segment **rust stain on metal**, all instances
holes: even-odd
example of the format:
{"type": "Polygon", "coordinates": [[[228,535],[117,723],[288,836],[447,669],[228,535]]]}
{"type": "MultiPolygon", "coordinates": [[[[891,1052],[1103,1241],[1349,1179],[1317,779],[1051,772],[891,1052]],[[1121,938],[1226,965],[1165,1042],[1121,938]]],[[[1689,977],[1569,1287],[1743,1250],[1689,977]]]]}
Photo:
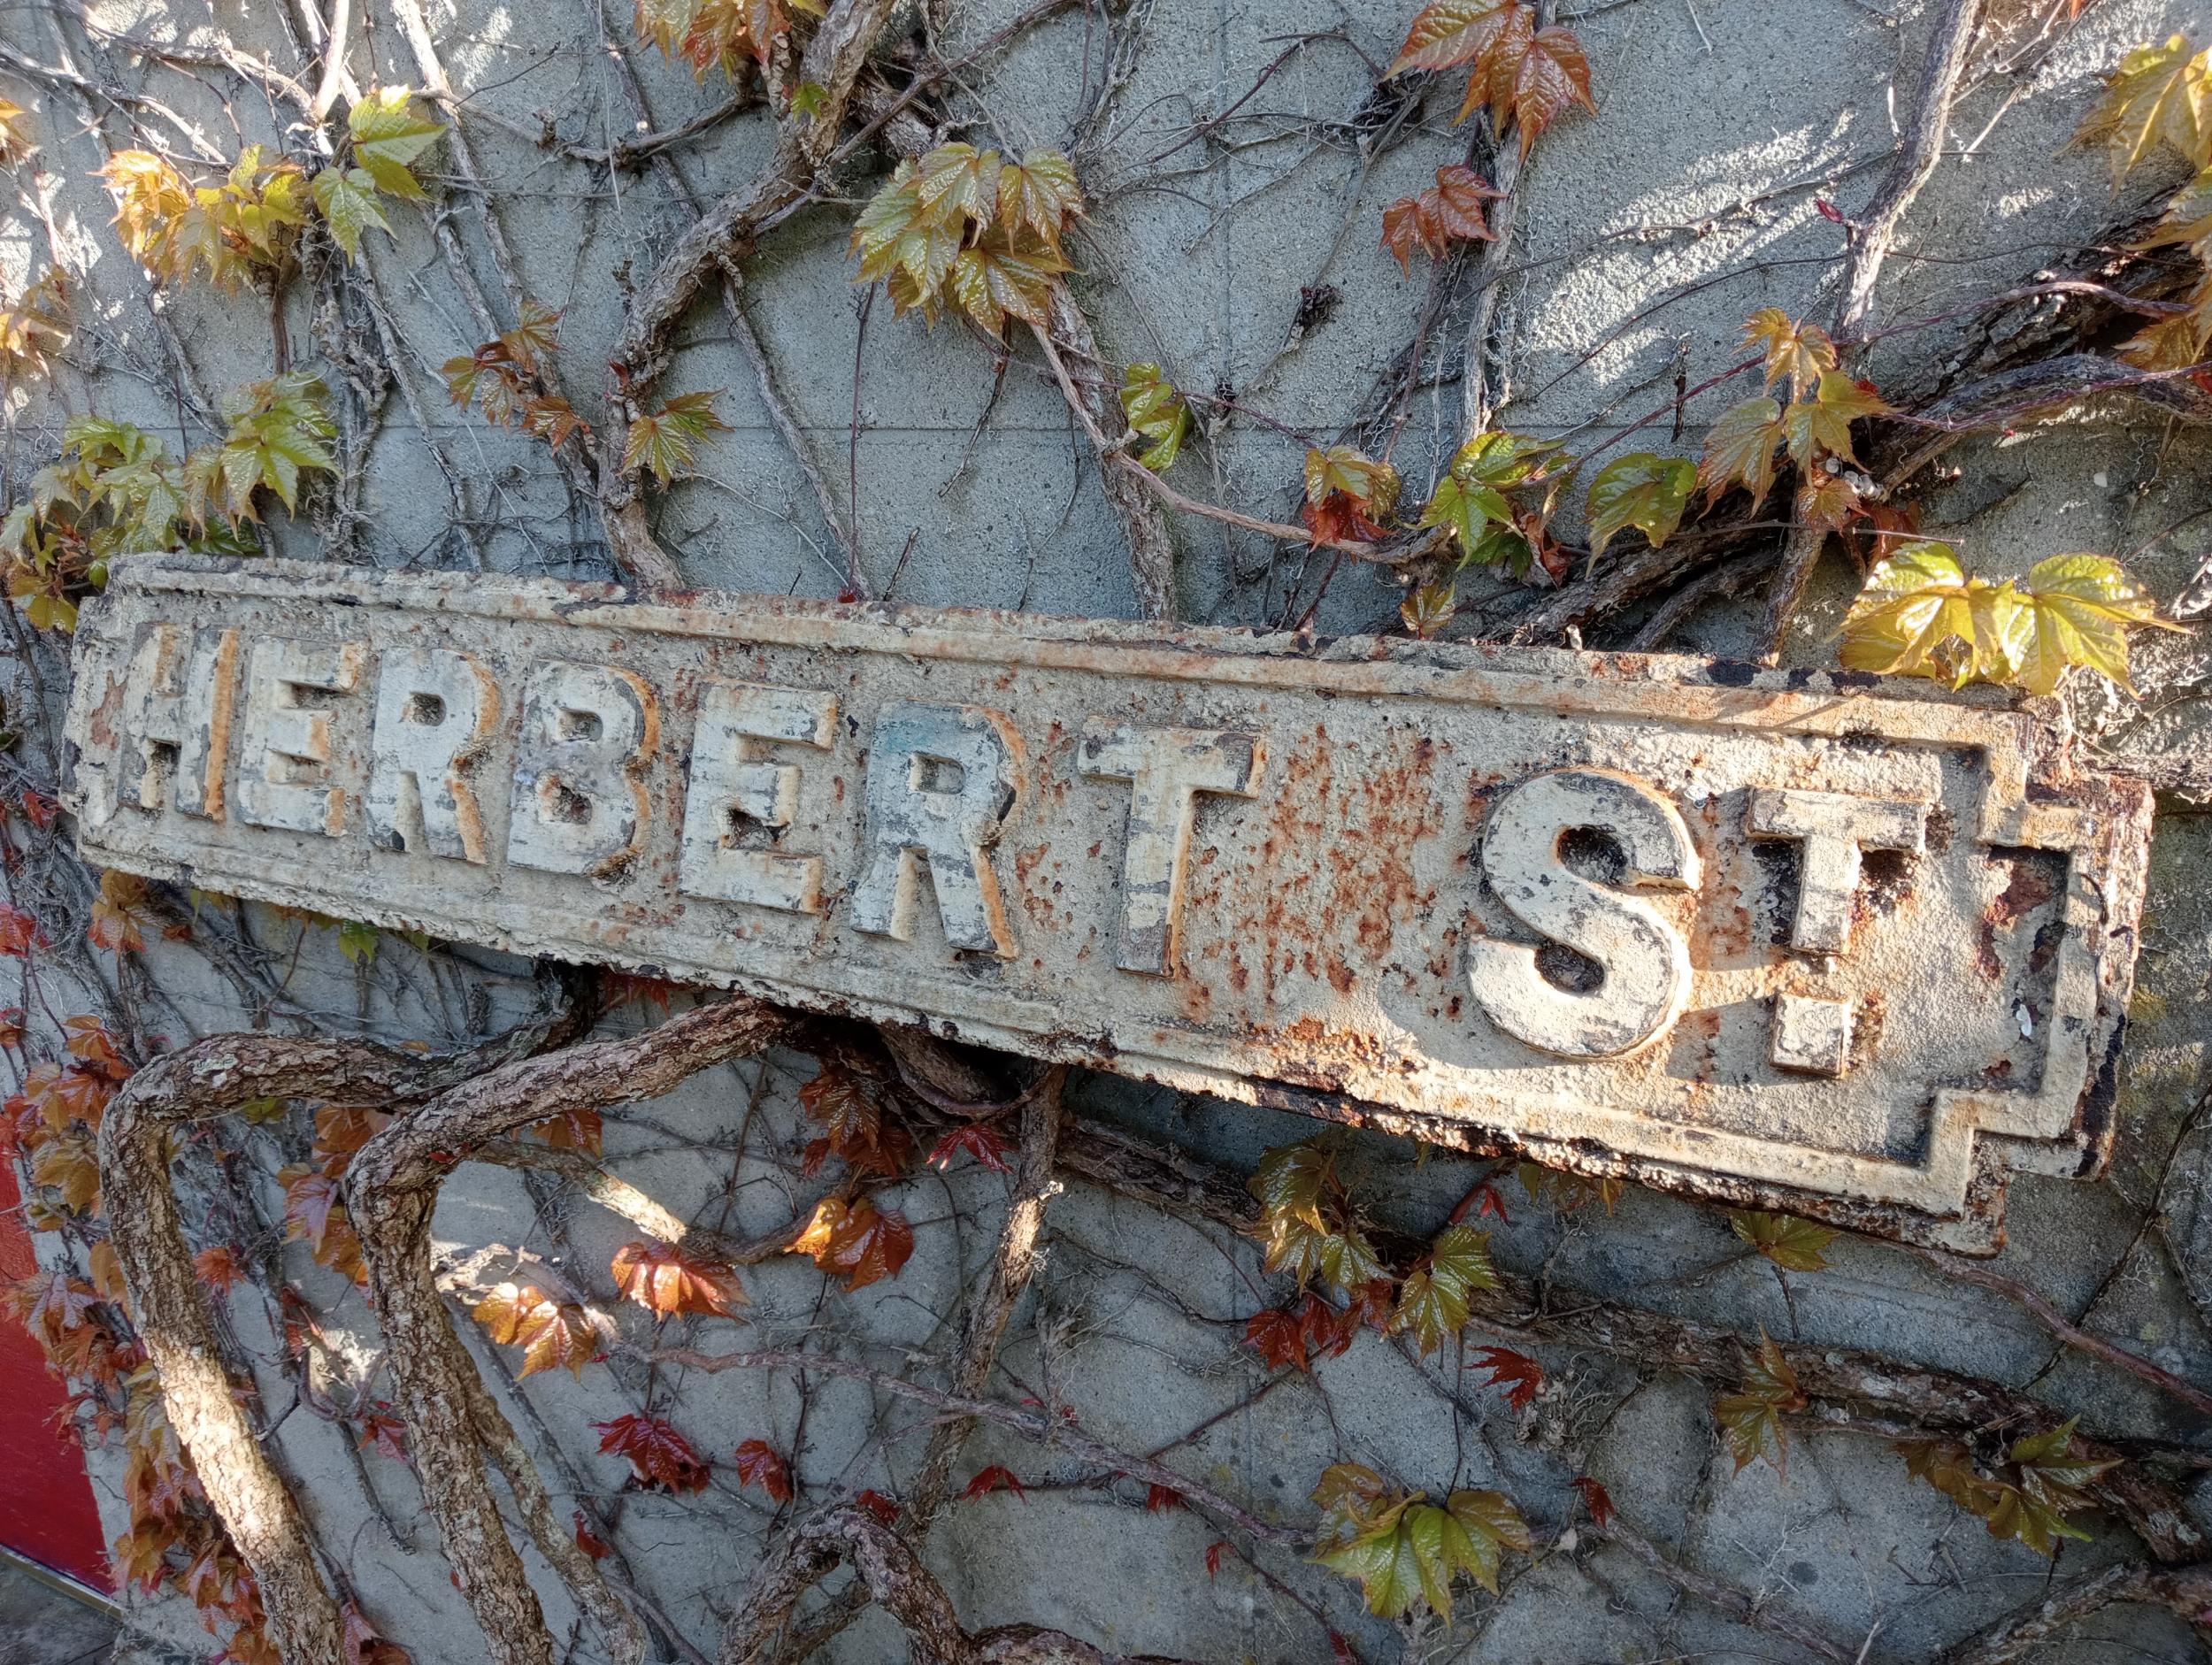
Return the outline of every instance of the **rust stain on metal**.
{"type": "Polygon", "coordinates": [[[1981,1252],[1997,1245],[2008,1172],[2089,1173],[2109,1154],[2108,1090],[2137,940],[2150,804],[2140,784],[2079,771],[2031,710],[1838,675],[1763,672],[1686,659],[1349,641],[1318,646],[1233,631],[704,595],[637,604],[609,587],[182,557],[124,561],[81,625],[71,726],[81,848],[95,863],[321,912],[749,990],[796,1005],[925,1024],[986,1044],[1448,1142],[1981,1252]]]}

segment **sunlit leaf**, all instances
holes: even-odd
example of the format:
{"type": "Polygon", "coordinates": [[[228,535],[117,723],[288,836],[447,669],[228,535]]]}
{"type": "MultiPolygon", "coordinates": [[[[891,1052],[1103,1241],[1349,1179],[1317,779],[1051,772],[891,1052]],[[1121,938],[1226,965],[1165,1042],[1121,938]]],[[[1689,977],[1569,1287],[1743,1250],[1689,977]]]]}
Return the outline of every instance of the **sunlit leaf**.
{"type": "Polygon", "coordinates": [[[1644,532],[1652,547],[1662,547],[1678,526],[1698,480],[1697,467],[1687,459],[1662,457],[1653,453],[1634,453],[1619,457],[1601,470],[1590,484],[1586,509],[1594,553],[1601,553],[1613,537],[1631,525],[1644,532]]]}

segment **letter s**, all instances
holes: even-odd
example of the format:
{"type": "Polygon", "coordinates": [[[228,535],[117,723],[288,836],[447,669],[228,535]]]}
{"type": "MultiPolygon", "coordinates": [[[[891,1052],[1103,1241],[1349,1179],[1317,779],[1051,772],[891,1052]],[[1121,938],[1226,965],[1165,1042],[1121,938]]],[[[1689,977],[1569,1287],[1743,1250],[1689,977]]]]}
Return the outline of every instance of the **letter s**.
{"type": "Polygon", "coordinates": [[[1613,836],[1625,853],[1628,885],[1694,889],[1701,879],[1699,856],[1686,827],[1673,804],[1646,785],[1623,774],[1594,769],[1571,769],[1533,777],[1505,794],[1492,812],[1482,846],[1483,871],[1502,903],[1522,925],[1595,961],[1603,974],[1598,988],[1581,994],[1557,987],[1539,970],[1535,948],[1483,937],[1471,943],[1469,976],[1474,997],[1494,1025],[1533,1047],[1570,1058],[1609,1058],[1637,1048],[1672,1024],[1686,999],[1691,974],[1686,941],[1648,902],[1580,876],[1563,863],[1559,847],[1567,832],[1590,828],[1613,836]]]}

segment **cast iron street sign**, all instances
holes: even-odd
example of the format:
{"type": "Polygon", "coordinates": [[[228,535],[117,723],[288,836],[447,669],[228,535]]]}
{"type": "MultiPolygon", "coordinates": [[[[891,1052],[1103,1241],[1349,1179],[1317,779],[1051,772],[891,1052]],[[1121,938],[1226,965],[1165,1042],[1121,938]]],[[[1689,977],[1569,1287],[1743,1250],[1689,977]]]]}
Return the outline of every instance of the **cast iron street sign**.
{"type": "Polygon", "coordinates": [[[71,727],[81,849],[95,863],[351,918],[742,988],[794,1005],[919,1024],[977,1042],[1484,1149],[1516,1145],[1546,1162],[1977,1250],[1996,1245],[2007,1171],[2092,1172],[2109,1150],[2112,1064],[2135,947],[2150,805],[2140,786],[2074,770],[2044,722],[1997,699],[1678,659],[1354,641],[1320,646],[1229,631],[703,595],[631,603],[610,587],[267,562],[145,556],[122,564],[80,626],[71,727]]]}

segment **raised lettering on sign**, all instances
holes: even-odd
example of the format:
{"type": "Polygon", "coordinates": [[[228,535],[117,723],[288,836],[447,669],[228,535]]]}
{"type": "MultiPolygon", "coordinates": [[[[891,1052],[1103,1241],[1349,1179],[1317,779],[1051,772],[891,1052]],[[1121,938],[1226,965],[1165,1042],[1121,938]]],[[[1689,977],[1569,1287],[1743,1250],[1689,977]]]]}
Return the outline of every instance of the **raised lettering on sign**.
{"type": "Polygon", "coordinates": [[[239,778],[237,796],[242,817],[253,825],[337,837],[344,831],[348,792],[331,777],[333,711],[341,696],[351,696],[358,687],[368,650],[358,641],[334,645],[265,638],[254,643],[248,658],[248,692],[242,738],[246,763],[239,778]]]}
{"type": "Polygon", "coordinates": [[[149,556],[122,561],[80,625],[70,725],[80,846],[94,863],[342,917],[710,983],[1221,1095],[1363,1119],[1434,1141],[1520,1147],[1544,1161],[1976,1250],[1996,1243],[2006,1170],[2093,1171],[2114,1125],[2095,1098],[2126,998],[2149,810],[2140,787],[2077,772],[2032,716],[1989,703],[1657,660],[1378,641],[1308,646],[1232,633],[713,597],[634,605],[582,586],[149,556]],[[2046,902],[1990,910],[2023,859],[2048,872],[2046,902]]]}
{"type": "Polygon", "coordinates": [[[1586,991],[1561,987],[1541,971],[1536,948],[1486,937],[1472,944],[1469,980],[1482,1011],[1501,1029],[1535,1047],[1566,1057],[1603,1058],[1628,1052],[1659,1035],[1679,1014],[1688,994],[1692,970],[1684,938],[1646,901],[1583,877],[1562,858],[1565,835],[1581,829],[1608,834],[1625,854],[1625,885],[1691,890],[1701,881],[1697,848],[1674,805],[1641,781],[1606,771],[1572,770],[1541,775],[1514,788],[1494,808],[1481,845],[1483,872],[1504,905],[1521,923],[1595,964],[1598,986],[1586,991]]]}
{"type": "Polygon", "coordinates": [[[679,883],[687,894],[811,915],[821,912],[823,862],[819,856],[779,853],[747,841],[758,837],[774,838],[793,823],[802,771],[794,763],[770,760],[771,744],[827,750],[833,737],[838,702],[832,694],[754,684],[709,683],[702,693],[691,757],[690,779],[679,883]]]}
{"type": "Polygon", "coordinates": [[[442,649],[388,654],[380,664],[366,812],[371,835],[380,847],[484,864],[487,857],[482,814],[470,775],[481,762],[501,716],[499,687],[488,670],[468,656],[442,649]]]}
{"type": "Polygon", "coordinates": [[[987,856],[1017,799],[1020,781],[1021,742],[1003,714],[980,707],[902,702],[887,707],[877,722],[866,769],[867,866],[852,899],[852,922],[863,932],[906,940],[912,935],[923,872],[930,877],[947,941],[958,949],[1010,956],[1015,952],[997,875],[987,856]]]}
{"type": "Polygon", "coordinates": [[[637,854],[649,819],[649,802],[641,776],[658,746],[659,708],[656,692],[634,671],[596,664],[543,661],[531,667],[525,687],[521,740],[517,748],[508,856],[510,863],[554,872],[609,878],[620,875],[637,854]]]}
{"type": "Polygon", "coordinates": [[[1181,916],[1187,887],[1190,847],[1200,793],[1253,796],[1264,759],[1264,746],[1254,735],[1220,731],[1182,729],[1139,730],[1124,724],[1093,724],[1082,741],[1082,770],[1088,777],[1131,783],[1130,809],[1124,848],[1123,907],[1117,963],[1120,970],[1156,976],[1172,975],[1180,966],[1181,916]]]}
{"type": "Polygon", "coordinates": [[[142,630],[127,687],[117,790],[125,801],[150,812],[168,805],[182,814],[214,820],[225,817],[224,773],[233,717],[239,633],[235,629],[189,633],[173,624],[155,624],[142,630]]]}

